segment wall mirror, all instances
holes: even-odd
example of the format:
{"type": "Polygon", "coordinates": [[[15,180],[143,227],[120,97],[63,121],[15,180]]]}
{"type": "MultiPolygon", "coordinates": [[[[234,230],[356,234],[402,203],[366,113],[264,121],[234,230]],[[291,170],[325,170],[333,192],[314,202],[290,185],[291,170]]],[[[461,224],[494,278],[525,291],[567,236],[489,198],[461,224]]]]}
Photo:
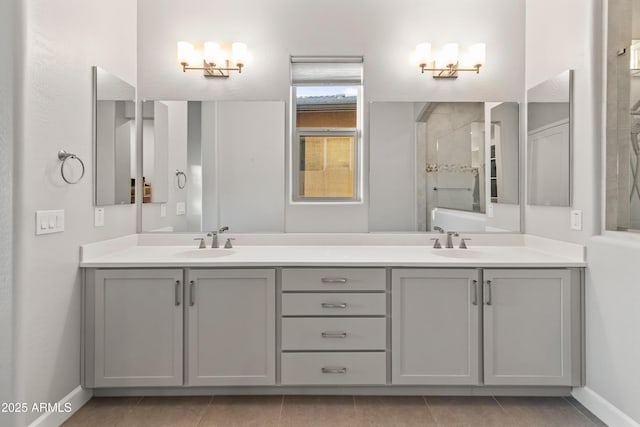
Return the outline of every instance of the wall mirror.
{"type": "Polygon", "coordinates": [[[572,186],[572,130],[572,88],[573,70],[568,70],[527,90],[527,183],[528,204],[533,205],[556,206],[571,206],[572,186]]]}
{"type": "MultiPolygon", "coordinates": [[[[520,207],[518,203],[518,175],[519,123],[518,104],[513,102],[435,103],[415,102],[377,102],[369,105],[370,127],[368,134],[369,191],[365,199],[370,232],[407,232],[430,231],[437,225],[445,229],[466,232],[518,232],[520,228],[520,207]],[[491,193],[493,180],[497,191],[491,193]]],[[[151,186],[152,200],[156,202],[156,181],[167,180],[166,202],[142,204],[142,231],[200,232],[215,230],[226,224],[234,232],[285,232],[286,186],[286,112],[284,102],[240,101],[148,101],[144,108],[146,129],[143,133],[144,178],[151,186]],[[158,154],[159,145],[163,151],[166,139],[166,164],[158,154]],[[158,132],[166,132],[167,137],[158,145],[158,132]]]]}
{"type": "Polygon", "coordinates": [[[151,203],[143,204],[142,215],[142,231],[155,231],[195,232],[216,230],[224,225],[234,232],[284,232],[285,186],[285,107],[282,101],[156,101],[144,102],[143,160],[145,181],[150,190],[151,203]],[[155,187],[166,184],[166,190],[161,197],[155,187]]]}
{"type": "Polygon", "coordinates": [[[519,160],[519,103],[510,102],[375,102],[370,105],[369,168],[370,183],[369,220],[370,231],[431,231],[437,227],[468,232],[520,231],[520,208],[518,204],[519,160]]]}
{"type": "Polygon", "coordinates": [[[135,179],[136,175],[135,164],[135,88],[119,78],[98,67],[93,66],[93,91],[94,95],[93,116],[94,174],[94,203],[98,206],[135,203],[135,179]]]}

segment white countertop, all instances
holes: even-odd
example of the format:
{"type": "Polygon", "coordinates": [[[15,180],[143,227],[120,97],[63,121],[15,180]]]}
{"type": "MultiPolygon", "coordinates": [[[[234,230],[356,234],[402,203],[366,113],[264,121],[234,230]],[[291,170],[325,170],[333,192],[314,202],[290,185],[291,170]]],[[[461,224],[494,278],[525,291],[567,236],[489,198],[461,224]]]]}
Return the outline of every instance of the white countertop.
{"type": "Polygon", "coordinates": [[[411,267],[501,267],[506,268],[585,267],[584,246],[524,235],[476,235],[469,244],[469,249],[433,249],[429,240],[433,235],[424,234],[371,236],[341,235],[334,242],[327,236],[300,235],[267,237],[263,235],[224,235],[237,238],[234,249],[198,249],[196,242],[186,245],[188,241],[200,235],[135,235],[82,246],[80,267],[91,268],[179,267],[257,267],[296,266],[411,267]]]}

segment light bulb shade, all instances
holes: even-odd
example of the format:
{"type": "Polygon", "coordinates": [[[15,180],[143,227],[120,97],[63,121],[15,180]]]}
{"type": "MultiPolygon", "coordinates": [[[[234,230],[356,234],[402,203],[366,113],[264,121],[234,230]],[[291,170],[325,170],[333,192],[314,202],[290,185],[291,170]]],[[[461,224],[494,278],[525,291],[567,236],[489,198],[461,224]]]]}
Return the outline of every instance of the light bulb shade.
{"type": "Polygon", "coordinates": [[[470,65],[477,66],[484,66],[486,59],[486,45],[483,43],[478,43],[471,46],[469,50],[469,55],[470,65]]]}
{"type": "Polygon", "coordinates": [[[246,44],[239,42],[233,42],[232,45],[232,60],[235,64],[239,64],[243,65],[246,64],[247,59],[248,55],[248,49],[246,44]]]}
{"type": "Polygon", "coordinates": [[[442,59],[443,65],[447,66],[451,66],[457,64],[459,60],[459,48],[457,43],[448,43],[443,46],[442,51],[442,59]]]}
{"type": "Polygon", "coordinates": [[[189,64],[191,60],[194,55],[194,47],[190,42],[179,41],[177,44],[177,59],[180,64],[189,64]]]}
{"type": "Polygon", "coordinates": [[[218,43],[212,42],[204,42],[204,59],[207,63],[212,64],[216,64],[214,65],[220,66],[224,65],[224,61],[226,60],[224,53],[218,43]]]}
{"type": "Polygon", "coordinates": [[[431,51],[431,43],[421,43],[416,46],[415,53],[415,60],[418,65],[425,65],[429,64],[432,60],[431,51]]]}

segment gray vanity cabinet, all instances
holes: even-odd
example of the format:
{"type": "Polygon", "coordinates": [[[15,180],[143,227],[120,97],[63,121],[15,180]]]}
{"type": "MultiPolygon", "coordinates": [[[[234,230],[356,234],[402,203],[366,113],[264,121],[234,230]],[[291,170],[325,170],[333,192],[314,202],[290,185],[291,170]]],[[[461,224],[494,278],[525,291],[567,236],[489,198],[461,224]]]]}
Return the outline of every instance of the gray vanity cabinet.
{"type": "Polygon", "coordinates": [[[475,385],[479,384],[481,289],[479,285],[479,269],[392,269],[392,384],[434,385],[475,385]]]}
{"type": "Polygon", "coordinates": [[[189,269],[187,273],[185,298],[187,326],[187,354],[188,362],[185,366],[186,370],[187,385],[202,386],[233,385],[274,385],[276,364],[275,323],[276,314],[275,303],[275,269],[227,269],[205,270],[189,269]]]}
{"type": "Polygon", "coordinates": [[[498,270],[486,269],[484,275],[484,383],[488,385],[565,386],[580,384],[580,282],[577,270],[561,269],[498,270]]]}
{"type": "Polygon", "coordinates": [[[92,277],[85,289],[85,311],[93,315],[86,316],[85,331],[85,356],[84,385],[89,388],[116,387],[176,386],[183,384],[183,271],[179,269],[131,270],[110,269],[106,270],[94,270],[86,273],[92,277]]]}

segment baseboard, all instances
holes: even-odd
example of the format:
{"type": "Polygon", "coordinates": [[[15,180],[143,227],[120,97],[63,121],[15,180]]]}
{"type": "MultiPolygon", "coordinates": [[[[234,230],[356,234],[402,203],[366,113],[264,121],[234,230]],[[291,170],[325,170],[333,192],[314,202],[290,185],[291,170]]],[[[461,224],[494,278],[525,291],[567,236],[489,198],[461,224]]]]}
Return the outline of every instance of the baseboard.
{"type": "Polygon", "coordinates": [[[58,427],[68,419],[92,398],[93,394],[92,390],[84,389],[80,386],[78,386],[58,402],[57,407],[62,409],[57,412],[46,412],[29,425],[29,427],[58,427]],[[63,410],[70,405],[69,413],[63,410]]]}
{"type": "Polygon", "coordinates": [[[605,423],[610,426],[623,427],[640,427],[640,424],[627,415],[593,390],[587,387],[582,387],[578,388],[574,388],[571,395],[585,407],[605,423]]]}
{"type": "Polygon", "coordinates": [[[95,397],[132,396],[199,396],[222,395],[367,395],[390,396],[398,395],[403,396],[571,396],[571,387],[557,386],[516,387],[508,386],[401,386],[397,385],[381,386],[350,386],[346,385],[338,386],[278,386],[242,386],[152,387],[100,388],[92,390],[95,397]]]}

